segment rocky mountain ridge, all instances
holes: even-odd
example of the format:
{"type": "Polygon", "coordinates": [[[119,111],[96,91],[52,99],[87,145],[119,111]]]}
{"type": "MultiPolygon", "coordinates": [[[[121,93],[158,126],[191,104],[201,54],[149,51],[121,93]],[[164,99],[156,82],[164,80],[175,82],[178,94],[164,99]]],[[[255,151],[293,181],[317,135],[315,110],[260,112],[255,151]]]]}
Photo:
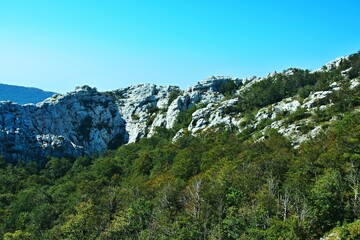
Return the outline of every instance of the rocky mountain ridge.
{"type": "Polygon", "coordinates": [[[354,70],[358,65],[358,59],[354,63],[353,58],[359,59],[357,53],[348,57],[340,58],[327,64],[321,69],[311,72],[307,70],[289,69],[281,73],[274,73],[262,78],[254,77],[247,79],[241,79],[221,76],[208,78],[185,90],[175,86],[157,86],[153,84],[141,84],[108,92],[99,92],[94,88],[86,86],[80,87],[65,95],[55,95],[37,104],[19,105],[8,101],[0,103],[0,153],[6,158],[12,160],[20,159],[27,160],[43,159],[49,156],[62,157],[74,157],[102,152],[108,149],[113,149],[122,144],[135,142],[144,137],[151,137],[160,128],[173,129],[175,141],[184,134],[197,135],[209,129],[226,128],[240,133],[247,132],[254,137],[254,141],[261,140],[269,129],[274,129],[290,139],[295,147],[323,130],[332,121],[336,120],[336,115],[320,122],[313,119],[320,113],[324,113],[332,105],[341,91],[354,91],[358,89],[359,79],[354,70]],[[180,121],[185,117],[187,121],[180,121]]]}

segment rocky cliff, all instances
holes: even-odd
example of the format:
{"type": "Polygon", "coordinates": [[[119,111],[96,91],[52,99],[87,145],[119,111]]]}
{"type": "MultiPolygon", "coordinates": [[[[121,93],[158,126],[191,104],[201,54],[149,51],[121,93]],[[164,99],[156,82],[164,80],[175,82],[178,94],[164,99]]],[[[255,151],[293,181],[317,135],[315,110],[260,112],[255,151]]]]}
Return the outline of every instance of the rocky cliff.
{"type": "Polygon", "coordinates": [[[127,135],[125,128],[125,123],[119,111],[118,105],[115,104],[115,98],[111,96],[106,96],[89,87],[82,87],[66,95],[55,95],[35,105],[33,104],[19,105],[11,102],[0,102],[0,151],[5,158],[10,159],[41,159],[48,156],[65,157],[77,156],[101,151],[123,143],[127,135]]]}
{"type": "MultiPolygon", "coordinates": [[[[321,132],[327,124],[314,124],[315,115],[332,105],[334,96],[345,88],[351,91],[358,88],[359,82],[358,75],[352,73],[352,62],[345,58],[340,58],[313,72],[295,69],[290,69],[280,73],[274,73],[262,78],[236,79],[229,77],[210,77],[187,89],[183,90],[175,86],[158,86],[151,84],[142,84],[107,92],[100,92],[87,86],[80,87],[65,95],[55,95],[37,104],[20,105],[10,102],[0,102],[0,152],[5,158],[13,160],[17,159],[30,160],[42,159],[49,156],[62,157],[76,157],[82,155],[89,155],[117,147],[122,144],[135,142],[142,138],[152,136],[159,127],[176,130],[174,141],[186,133],[196,135],[209,129],[225,128],[240,132],[246,131],[254,135],[254,142],[265,137],[267,129],[274,129],[292,140],[295,147],[301,142],[321,132]],[[192,115],[186,125],[180,125],[178,119],[180,114],[187,111],[192,115]],[[270,95],[264,95],[268,89],[273,89],[270,95]]],[[[333,116],[326,122],[330,122],[337,116],[333,116]]]]}

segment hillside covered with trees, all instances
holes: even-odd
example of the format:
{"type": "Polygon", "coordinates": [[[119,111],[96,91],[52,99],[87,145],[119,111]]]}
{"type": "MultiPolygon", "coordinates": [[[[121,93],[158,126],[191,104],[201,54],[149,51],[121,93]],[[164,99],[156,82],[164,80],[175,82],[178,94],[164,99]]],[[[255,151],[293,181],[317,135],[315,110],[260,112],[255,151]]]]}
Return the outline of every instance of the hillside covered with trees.
{"type": "Polygon", "coordinates": [[[307,70],[293,69],[273,75],[252,84],[240,93],[235,92],[241,87],[231,82],[219,89],[226,99],[237,98],[236,104],[226,107],[223,112],[230,115],[241,114],[244,118],[240,125],[241,130],[222,125],[194,133],[188,130],[194,112],[202,106],[196,105],[181,112],[173,128],[169,129],[159,127],[154,135],[97,155],[74,158],[50,158],[44,162],[35,161],[9,163],[2,157],[0,161],[0,236],[7,240],[16,239],[318,239],[331,233],[343,239],[360,239],[360,85],[354,84],[360,80],[360,53],[356,53],[341,61],[338,66],[313,72],[307,70]],[[276,118],[263,119],[255,124],[257,112],[287,98],[296,98],[299,102],[314,92],[328,90],[334,81],[341,87],[322,100],[326,107],[308,111],[300,106],[295,112],[278,114],[276,118]],[[272,123],[281,120],[284,126],[290,126],[293,122],[302,123],[300,131],[306,133],[319,127],[323,130],[307,140],[295,143],[294,136],[287,136],[272,127],[272,123]],[[183,135],[173,140],[174,135],[183,129],[183,135]]]}

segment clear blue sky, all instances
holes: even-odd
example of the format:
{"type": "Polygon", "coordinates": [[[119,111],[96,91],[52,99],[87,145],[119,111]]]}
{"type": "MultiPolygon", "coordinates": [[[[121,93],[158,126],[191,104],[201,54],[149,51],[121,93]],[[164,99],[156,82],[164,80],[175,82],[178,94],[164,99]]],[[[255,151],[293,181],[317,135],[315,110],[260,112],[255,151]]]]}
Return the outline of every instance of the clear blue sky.
{"type": "Polygon", "coordinates": [[[329,0],[325,1],[307,0],[170,0],[6,0],[0,0],[0,83],[31,86],[63,93],[73,90],[76,86],[85,84],[96,87],[100,90],[112,90],[133,84],[146,82],[161,85],[177,85],[183,88],[192,85],[208,76],[215,75],[226,75],[235,77],[262,76],[273,71],[281,71],[290,67],[314,69],[339,56],[347,55],[360,50],[360,0],[329,0]]]}

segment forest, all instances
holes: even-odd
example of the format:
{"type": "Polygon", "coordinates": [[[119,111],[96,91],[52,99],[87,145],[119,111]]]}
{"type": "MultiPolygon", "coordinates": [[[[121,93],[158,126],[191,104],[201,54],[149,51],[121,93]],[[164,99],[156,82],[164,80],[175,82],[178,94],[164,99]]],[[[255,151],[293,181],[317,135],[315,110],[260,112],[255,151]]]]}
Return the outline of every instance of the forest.
{"type": "MultiPolygon", "coordinates": [[[[269,127],[261,140],[253,140],[262,126],[241,132],[221,126],[200,133],[196,136],[187,133],[176,141],[172,140],[176,130],[159,128],[154,136],[99,154],[71,159],[50,158],[45,162],[36,161],[8,163],[4,158],[0,158],[0,235],[4,239],[220,239],[316,239],[335,232],[341,239],[360,239],[360,87],[351,88],[345,87],[330,96],[331,103],[327,109],[318,111],[312,115],[313,125],[323,125],[326,130],[295,148],[288,139],[269,127]]],[[[294,69],[292,75],[280,74],[258,83],[240,96],[238,106],[230,110],[251,116],[255,110],[291,96],[303,97],[314,91],[323,90],[333,81],[345,81],[340,72],[351,67],[349,79],[359,78],[360,68],[360,53],[356,53],[333,71],[311,73],[307,70],[294,69]]],[[[174,129],[186,128],[193,109],[181,113],[174,129]]],[[[287,121],[308,116],[300,109],[297,113],[287,116],[287,121]]],[[[233,95],[235,86],[227,86],[223,88],[224,94],[233,95]]]]}

